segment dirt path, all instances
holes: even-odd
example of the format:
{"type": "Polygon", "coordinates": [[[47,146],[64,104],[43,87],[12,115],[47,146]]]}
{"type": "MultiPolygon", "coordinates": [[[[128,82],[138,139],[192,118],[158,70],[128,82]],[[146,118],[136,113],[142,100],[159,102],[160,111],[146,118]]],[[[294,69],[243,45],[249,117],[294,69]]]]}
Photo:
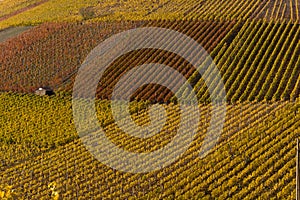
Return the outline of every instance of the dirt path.
{"type": "Polygon", "coordinates": [[[26,26],[28,27],[12,27],[7,29],[1,30],[0,31],[0,43],[1,43],[7,40],[8,39],[15,37],[24,32],[32,28],[31,26],[26,26]]]}
{"type": "Polygon", "coordinates": [[[0,22],[5,20],[9,18],[19,14],[23,12],[27,11],[40,5],[49,1],[50,0],[43,0],[39,2],[37,2],[24,8],[22,8],[18,10],[4,16],[0,18],[0,22]]]}

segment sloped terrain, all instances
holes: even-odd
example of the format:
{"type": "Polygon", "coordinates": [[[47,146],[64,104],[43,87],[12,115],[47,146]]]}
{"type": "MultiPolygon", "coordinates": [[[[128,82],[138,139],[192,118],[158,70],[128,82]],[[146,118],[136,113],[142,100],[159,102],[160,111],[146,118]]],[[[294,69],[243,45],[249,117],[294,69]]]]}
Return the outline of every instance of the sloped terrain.
{"type": "MultiPolygon", "coordinates": [[[[28,25],[34,27],[16,36],[9,33],[9,37],[0,43],[0,199],[110,199],[295,199],[296,195],[296,140],[299,136],[300,126],[300,49],[299,0],[293,0],[241,0],[237,1],[221,0],[186,1],[176,0],[140,1],[111,0],[97,1],[93,0],[77,1],[55,0],[43,1],[5,0],[0,2],[0,30],[4,32],[15,26],[28,25]],[[164,50],[145,48],[129,52],[115,59],[100,78],[96,94],[94,116],[109,140],[99,144],[99,134],[81,136],[76,127],[74,112],[74,99],[72,95],[75,79],[81,65],[92,50],[106,39],[120,32],[140,27],[155,27],[172,29],[185,34],[199,43],[211,56],[220,72],[226,91],[226,115],[223,130],[215,145],[215,137],[208,137],[209,126],[216,127],[222,123],[222,109],[216,109],[217,122],[210,125],[213,109],[208,88],[213,88],[213,94],[220,94],[222,85],[213,75],[207,82],[202,78],[214,73],[209,70],[200,75],[194,66],[182,57],[164,50]],[[172,67],[184,76],[191,85],[198,99],[200,116],[192,142],[185,138],[180,143],[189,144],[188,148],[179,158],[169,165],[151,172],[137,173],[122,172],[102,163],[113,161],[115,168],[128,167],[128,157],[121,157],[115,152],[103,158],[105,162],[101,162],[89,151],[84,139],[89,139],[89,143],[101,147],[100,152],[110,150],[111,144],[127,152],[141,154],[154,152],[167,146],[177,136],[182,120],[182,106],[187,109],[190,119],[197,119],[190,102],[179,102],[169,88],[154,83],[141,86],[130,96],[129,108],[130,118],[137,126],[144,127],[155,124],[154,130],[159,130],[157,134],[143,138],[131,134],[125,129],[137,131],[136,127],[126,121],[123,106],[118,109],[123,127],[117,121],[112,110],[111,95],[118,81],[133,68],[148,63],[158,63],[172,67]],[[55,94],[51,96],[38,96],[32,93],[39,87],[51,87],[55,94]],[[200,156],[204,144],[214,146],[206,157],[200,156]],[[164,107],[166,120],[160,120],[164,107]],[[152,112],[156,114],[154,124],[153,119],[152,112]]],[[[86,123],[78,127],[88,130],[93,122],[84,103],[90,99],[80,99],[80,113],[84,114],[86,123]]],[[[163,79],[174,85],[178,84],[178,78],[161,72],[155,78],[163,79]]],[[[180,87],[178,94],[189,96],[189,90],[180,87]]],[[[149,164],[136,160],[142,170],[149,164]]],[[[153,156],[148,159],[158,165],[157,157],[153,156]]],[[[205,57],[193,58],[206,63],[205,57]]],[[[165,37],[164,42],[177,39],[165,37]]],[[[189,126],[183,132],[190,135],[189,126]]],[[[173,157],[179,150],[169,153],[173,157]]],[[[189,50],[192,56],[197,52],[189,50]]],[[[154,77],[144,77],[148,80],[154,77]]]]}
{"type": "MultiPolygon", "coordinates": [[[[248,198],[253,199],[259,198],[266,199],[272,198],[287,199],[295,199],[295,140],[299,135],[299,102],[291,103],[285,101],[272,104],[247,103],[227,106],[227,116],[222,135],[217,145],[209,155],[202,159],[198,156],[209,122],[210,106],[200,106],[202,112],[197,134],[188,151],[177,161],[165,168],[152,172],[140,174],[127,173],[114,170],[97,161],[86,149],[79,139],[48,150],[44,150],[34,156],[26,157],[20,162],[12,163],[1,167],[1,183],[10,183],[20,196],[32,199],[44,198],[51,194],[48,185],[54,182],[57,186],[56,191],[64,198],[120,198],[124,199],[129,197],[144,198],[199,198],[210,199],[214,198],[225,199],[231,198],[238,199],[248,198]]],[[[152,142],[129,139],[112,123],[104,126],[106,133],[117,144],[131,151],[147,151],[159,148],[167,142],[170,134],[164,131],[177,126],[176,105],[166,105],[171,120],[160,133],[153,138],[152,142]],[[150,144],[150,150],[144,149],[150,144]]],[[[148,122],[147,116],[141,113],[135,118],[140,125],[148,122]]],[[[61,131],[65,127],[73,127],[67,124],[61,126],[57,124],[52,125],[53,130],[61,131]]],[[[100,120],[107,115],[101,115],[105,102],[101,103],[98,115],[100,120]]],[[[69,105],[59,106],[71,111],[69,105]]],[[[27,124],[34,123],[33,119],[28,118],[27,124]]],[[[50,134],[54,139],[60,139],[61,135],[57,136],[50,134]]],[[[25,96],[19,98],[28,99],[36,97],[25,96]]],[[[20,140],[18,146],[24,145],[24,140],[20,140]]],[[[16,144],[6,148],[14,149],[16,144]]],[[[45,109],[50,107],[50,105],[44,105],[45,109]]],[[[37,138],[44,137],[42,133],[37,138]]],[[[62,121],[59,117],[56,122],[62,121]]]]}

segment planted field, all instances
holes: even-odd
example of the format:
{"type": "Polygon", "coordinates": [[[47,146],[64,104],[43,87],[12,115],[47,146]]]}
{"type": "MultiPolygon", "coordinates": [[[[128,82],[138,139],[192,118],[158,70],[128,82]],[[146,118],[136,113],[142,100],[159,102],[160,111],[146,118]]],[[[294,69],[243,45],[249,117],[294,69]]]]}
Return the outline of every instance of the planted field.
{"type": "MultiPolygon", "coordinates": [[[[249,0],[232,1],[228,0],[214,0],[200,1],[196,0],[188,1],[177,0],[173,1],[168,0],[148,1],[144,0],[132,1],[127,1],[107,0],[99,2],[95,0],[83,1],[84,0],[76,1],[54,0],[42,2],[42,4],[23,12],[11,16],[5,20],[0,22],[0,29],[11,26],[22,25],[34,25],[46,22],[79,21],[83,20],[102,21],[113,21],[132,20],[136,21],[151,20],[159,20],[161,19],[170,20],[241,20],[263,18],[274,20],[280,20],[284,19],[288,20],[299,21],[299,2],[296,0],[287,0],[283,1],[279,0],[274,1],[268,0],[261,1],[249,0]]],[[[3,6],[9,5],[5,3],[3,6]]]]}
{"type": "MultiPolygon", "coordinates": [[[[131,1],[121,0],[79,0],[75,1],[59,0],[0,0],[0,199],[223,199],[296,199],[296,141],[300,133],[300,49],[299,0],[241,0],[237,1],[223,0],[184,1],[180,0],[131,1]],[[95,90],[97,99],[90,104],[94,111],[88,109],[89,98],[82,98],[81,93],[88,92],[95,71],[90,71],[79,82],[87,86],[77,94],[73,89],[76,77],[82,64],[93,49],[108,38],[126,30],[147,27],[165,28],[185,34],[202,46],[213,59],[223,81],[218,80],[214,66],[205,55],[196,56],[199,49],[188,39],[159,33],[157,38],[141,34],[128,43],[115,39],[114,44],[103,46],[118,51],[116,40],[123,44],[119,47],[126,49],[123,45],[135,47],[142,43],[153,47],[157,39],[164,43],[163,49],[168,49],[174,41],[180,44],[170,51],[145,47],[130,51],[116,58],[104,72],[95,90]],[[144,82],[150,83],[137,88],[130,97],[130,101],[125,105],[122,95],[111,101],[115,87],[130,70],[142,65],[153,63],[169,66],[185,77],[192,86],[198,101],[187,101],[179,97],[192,97],[191,91],[181,86],[180,77],[158,67],[141,68],[142,76],[126,77],[137,85],[144,82]],[[226,92],[226,116],[220,100],[216,104],[217,108],[212,107],[211,95],[221,99],[223,82],[226,92]],[[39,96],[32,94],[39,87],[49,87],[54,89],[54,95],[39,96]],[[170,88],[154,83],[158,79],[180,89],[174,93],[170,88]],[[206,69],[201,75],[195,68],[206,69]],[[185,55],[173,53],[184,49],[185,55]],[[26,32],[20,25],[31,27],[26,32]],[[195,107],[199,111],[200,117],[195,112],[195,107]],[[212,148],[206,156],[205,150],[212,148]],[[192,65],[195,60],[200,66],[192,65]],[[138,172],[131,168],[137,166],[138,172]]],[[[132,84],[124,84],[124,91],[131,91],[132,84]]]]}
{"type": "Polygon", "coordinates": [[[300,9],[300,4],[298,0],[276,0],[272,1],[268,0],[270,1],[263,1],[262,4],[262,8],[257,14],[255,17],[262,18],[269,20],[274,20],[278,21],[291,20],[295,22],[300,20],[300,13],[299,15],[300,9]]]}
{"type": "Polygon", "coordinates": [[[0,91],[28,92],[32,92],[39,87],[49,86],[53,87],[58,86],[67,79],[74,71],[76,71],[87,55],[95,46],[109,36],[120,31],[139,26],[140,23],[130,22],[126,23],[106,23],[82,25],[80,23],[76,24],[57,24],[53,23],[49,24],[45,24],[34,28],[28,32],[17,37],[0,44],[1,51],[0,55],[1,86],[0,91]]]}
{"type": "Polygon", "coordinates": [[[0,155],[1,159],[0,168],[1,173],[5,166],[9,166],[23,161],[40,154],[42,152],[58,147],[71,141],[78,137],[74,127],[71,126],[72,120],[71,104],[70,99],[62,96],[54,98],[42,98],[32,95],[25,95],[25,96],[8,93],[0,93],[0,99],[1,103],[0,110],[1,114],[0,121],[1,125],[0,140],[0,155]],[[64,112],[63,117],[61,117],[64,112]]]}
{"type": "Polygon", "coordinates": [[[2,18],[3,20],[7,17],[11,16],[13,13],[17,14],[19,10],[20,11],[38,3],[40,1],[38,0],[4,0],[0,1],[0,22],[1,21],[2,18]]]}
{"type": "Polygon", "coordinates": [[[16,15],[11,16],[8,18],[0,22],[0,29],[5,28],[11,26],[26,25],[34,25],[39,24],[44,22],[71,21],[78,21],[82,18],[79,14],[79,8],[86,7],[91,5],[95,5],[96,0],[88,0],[76,1],[54,0],[50,0],[52,1],[47,1],[37,6],[27,10],[25,10],[20,13],[16,15]]]}
{"type": "Polygon", "coordinates": [[[124,1],[118,2],[109,0],[104,3],[100,2],[96,7],[95,5],[95,17],[101,20],[102,19],[104,20],[112,18],[115,19],[132,19],[136,20],[147,19],[154,20],[159,18],[168,19],[183,19],[187,20],[191,19],[198,20],[203,19],[207,20],[211,19],[222,20],[247,19],[255,10],[259,8],[261,2],[249,0],[235,1],[223,1],[219,0],[215,1],[211,0],[205,1],[179,1],[181,0],[173,1],[167,0],[152,2],[146,1],[142,1],[128,2],[124,1]]]}
{"type": "MultiPolygon", "coordinates": [[[[231,102],[243,101],[280,100],[296,99],[299,95],[299,86],[298,82],[300,70],[299,58],[300,38],[300,26],[291,22],[286,23],[272,22],[245,22],[183,21],[174,22],[166,20],[138,22],[79,24],[78,23],[54,24],[42,25],[11,41],[7,41],[1,45],[2,50],[1,64],[2,76],[0,89],[5,91],[30,92],[41,86],[48,86],[65,91],[72,91],[74,79],[78,69],[89,52],[107,37],[115,33],[135,27],[147,26],[173,29],[186,34],[200,43],[210,53],[221,72],[227,93],[227,100],[231,102]]],[[[161,63],[172,67],[177,70],[190,80],[201,102],[209,102],[209,94],[206,85],[199,75],[193,74],[195,70],[183,59],[171,53],[153,49],[135,51],[116,59],[106,72],[99,83],[97,97],[104,99],[109,98],[115,85],[124,74],[135,66],[147,63],[161,63]]],[[[141,89],[133,95],[132,99],[163,101],[167,102],[172,99],[172,95],[168,89],[161,86],[150,85],[141,89]]],[[[167,79],[177,81],[172,76],[167,79]]],[[[218,92],[218,87],[214,90],[218,92]]]]}
{"type": "MultiPolygon", "coordinates": [[[[299,56],[300,52],[300,28],[299,24],[287,23],[280,23],[276,22],[272,23],[260,22],[262,23],[252,22],[250,23],[245,23],[241,30],[230,45],[223,43],[218,47],[219,51],[214,59],[221,72],[227,93],[227,100],[232,102],[250,100],[248,101],[259,100],[281,100],[294,99],[299,96],[299,87],[297,83],[300,70],[299,56]]],[[[196,85],[196,89],[198,91],[198,97],[204,101],[209,98],[208,90],[201,79],[196,85]]],[[[217,86],[215,90],[217,92],[219,88],[217,86]]]]}
{"type": "MultiPolygon", "coordinates": [[[[48,86],[66,91],[71,91],[77,71],[83,61],[91,50],[107,37],[115,33],[135,27],[146,26],[167,28],[176,30],[185,33],[199,42],[207,51],[211,52],[226,35],[231,31],[230,37],[241,25],[238,23],[232,22],[194,21],[182,21],[174,22],[166,20],[146,22],[132,22],[104,23],[82,24],[78,23],[52,24],[47,24],[36,27],[26,34],[14,39],[1,44],[2,54],[0,57],[2,76],[0,90],[20,92],[32,92],[40,86],[48,86]]],[[[140,64],[158,61],[164,64],[168,64],[187,76],[191,75],[193,71],[192,67],[186,68],[187,63],[183,60],[169,53],[151,50],[138,51],[117,59],[111,69],[103,78],[105,83],[99,85],[99,97],[107,98],[111,92],[112,88],[118,79],[129,69],[140,64]],[[106,80],[108,76],[111,80],[106,80]],[[162,55],[156,57],[153,55],[162,55]]],[[[147,94],[144,99],[149,97],[153,94],[147,94]]]]}
{"type": "MultiPolygon", "coordinates": [[[[134,174],[116,171],[95,160],[78,139],[73,138],[72,142],[60,144],[52,149],[41,150],[38,154],[23,158],[21,162],[2,164],[0,184],[8,184],[12,186],[16,193],[23,197],[38,199],[51,195],[51,191],[48,186],[52,183],[56,184],[55,190],[62,198],[118,198],[127,198],[131,197],[140,198],[217,198],[222,199],[235,198],[240,199],[247,198],[251,199],[264,198],[295,199],[295,193],[295,147],[295,139],[299,135],[300,103],[279,102],[271,104],[246,103],[227,106],[227,115],[223,133],[217,145],[209,155],[202,159],[198,157],[199,151],[208,126],[210,113],[210,106],[200,105],[201,111],[201,118],[195,138],[187,152],[177,161],[168,167],[152,172],[141,174],[134,174]]],[[[112,121],[103,126],[109,138],[117,145],[130,151],[139,152],[146,152],[155,150],[164,146],[176,131],[178,123],[178,108],[175,104],[165,105],[168,112],[168,121],[160,133],[152,137],[151,141],[132,138],[128,138],[112,121]]],[[[36,102],[42,102],[45,110],[52,110],[52,102],[65,111],[66,115],[65,119],[71,118],[71,110],[68,100],[53,99],[47,99],[31,96],[18,96],[7,94],[2,94],[1,101],[7,100],[13,104],[13,99],[18,99],[24,102],[31,102],[32,107],[27,114],[27,124],[34,124],[37,118],[29,117],[39,113],[36,102]]],[[[98,109],[98,120],[109,119],[107,103],[99,100],[98,109]]],[[[140,112],[133,115],[134,120],[140,125],[148,123],[147,113],[140,112]]],[[[52,130],[62,130],[68,127],[72,130],[72,123],[65,123],[58,117],[57,122],[62,124],[52,124],[52,130]]],[[[18,140],[15,144],[7,147],[6,151],[10,151],[16,147],[26,146],[26,140],[18,140]]],[[[40,118],[43,124],[51,123],[54,118],[45,116],[40,118]]],[[[49,133],[53,141],[60,141],[61,135],[49,133]]],[[[18,115],[19,111],[14,109],[21,105],[11,106],[11,115],[18,115]]],[[[37,139],[37,143],[48,133],[45,129],[37,139]]],[[[66,131],[68,137],[72,137],[72,131],[66,131]]],[[[15,153],[20,156],[20,151],[15,153]]],[[[52,111],[55,116],[56,111],[52,111]]]]}

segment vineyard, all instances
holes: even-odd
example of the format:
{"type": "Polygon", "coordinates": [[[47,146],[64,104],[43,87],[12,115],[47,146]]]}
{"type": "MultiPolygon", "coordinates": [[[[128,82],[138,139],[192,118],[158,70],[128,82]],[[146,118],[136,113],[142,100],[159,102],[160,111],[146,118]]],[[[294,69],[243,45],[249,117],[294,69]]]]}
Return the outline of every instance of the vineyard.
{"type": "Polygon", "coordinates": [[[53,87],[64,82],[72,72],[79,68],[81,63],[92,49],[100,42],[110,35],[131,28],[137,27],[141,23],[133,23],[129,22],[116,24],[107,23],[90,25],[82,25],[78,23],[77,25],[69,24],[58,24],[54,23],[46,24],[36,27],[25,33],[6,41],[0,45],[1,50],[0,57],[1,67],[0,69],[3,82],[0,83],[2,91],[29,92],[33,91],[38,87],[47,85],[53,87]],[[11,66],[19,66],[16,68],[11,68],[11,66]]]}
{"type": "MultiPolygon", "coordinates": [[[[184,1],[180,0],[129,1],[121,0],[79,0],[75,1],[57,0],[0,0],[0,178],[0,199],[217,199],[296,199],[296,141],[300,133],[300,0],[241,0],[237,1],[221,0],[184,1]],[[90,114],[86,103],[91,100],[85,96],[76,96],[76,84],[85,84],[84,92],[88,91],[95,77],[92,70],[84,80],[76,80],[88,57],[98,45],[125,31],[155,27],[160,30],[172,30],[184,34],[195,41],[209,54],[214,62],[210,63],[210,57],[200,53],[186,40],[161,33],[157,38],[169,47],[177,41],[181,44],[168,51],[163,48],[141,48],[129,51],[114,59],[99,78],[95,92],[94,113],[90,114]],[[153,65],[151,69],[141,68],[142,77],[130,77],[139,87],[132,93],[125,109],[123,97],[114,98],[113,94],[120,81],[134,69],[154,63],[168,66],[183,76],[194,90],[181,86],[180,78],[153,65]],[[33,93],[41,87],[54,89],[54,95],[37,96],[33,93]],[[166,167],[160,159],[173,158],[186,146],[188,147],[180,157],[166,167]],[[225,108],[226,114],[223,119],[222,99],[213,100],[211,96],[222,97],[223,86],[226,92],[225,108]],[[161,80],[179,89],[175,92],[166,86],[153,82],[153,80],[161,80]],[[94,116],[106,139],[102,141],[102,136],[93,126],[94,116]],[[76,105],[80,108],[79,114],[83,116],[85,124],[78,125],[76,105]],[[139,174],[128,168],[132,160],[140,168],[139,174]],[[209,130],[220,128],[220,137],[209,135],[209,130]],[[192,97],[196,95],[198,105],[179,97],[192,97]],[[159,151],[171,144],[178,148],[173,151],[159,151]],[[191,60],[177,54],[178,50],[184,50],[191,60]],[[152,155],[141,161],[132,155],[152,155]],[[148,171],[150,162],[161,168],[148,171]],[[213,148],[203,157],[203,150],[208,147],[213,148]],[[215,65],[220,74],[221,82],[214,70],[215,65]],[[191,128],[196,134],[189,138],[191,128]],[[103,152],[111,152],[99,159],[103,152]],[[130,154],[119,154],[119,149],[130,154]],[[187,117],[187,126],[181,128],[187,117]],[[200,113],[198,117],[194,112],[195,108],[200,113]],[[178,140],[181,130],[184,137],[178,140]],[[86,130],[85,135],[81,134],[79,130],[86,130]],[[130,117],[126,116],[127,106],[130,117]],[[206,70],[199,73],[202,66],[206,70]],[[201,65],[194,66],[193,61],[201,65]],[[158,155],[153,152],[163,152],[158,155]]],[[[153,40],[142,35],[134,38],[128,46],[153,46],[153,40]]],[[[123,89],[130,92],[132,85],[128,83],[123,89]]]]}
{"type": "MultiPolygon", "coordinates": [[[[291,22],[286,23],[272,22],[243,22],[187,21],[174,22],[166,20],[156,21],[132,22],[80,24],[60,24],[52,23],[39,26],[15,39],[7,41],[1,44],[2,53],[0,70],[2,75],[0,91],[31,92],[42,84],[65,91],[72,91],[75,76],[78,69],[85,58],[94,47],[106,38],[115,33],[135,27],[158,27],[176,30],[186,34],[201,44],[212,56],[221,73],[227,93],[227,100],[231,102],[261,100],[291,100],[299,97],[299,75],[300,71],[299,52],[300,26],[291,22]],[[18,66],[18,68],[11,68],[11,66],[18,66]]],[[[159,63],[171,66],[180,72],[194,84],[198,97],[202,103],[209,101],[208,87],[197,74],[192,66],[181,58],[171,53],[158,50],[145,49],[127,54],[115,60],[105,74],[99,84],[97,96],[102,99],[107,99],[118,81],[127,71],[136,66],[148,63],[159,63]]],[[[173,96],[168,89],[161,86],[155,86],[155,90],[151,90],[154,85],[138,90],[132,99],[152,100],[169,102],[173,96]]],[[[177,81],[172,77],[167,77],[172,81],[177,81]]],[[[216,87],[216,91],[220,88],[216,87]]]]}
{"type": "MultiPolygon", "coordinates": [[[[170,21],[161,20],[163,21],[139,22],[101,23],[97,23],[85,25],[79,23],[73,24],[60,24],[52,23],[36,27],[25,34],[1,44],[2,56],[0,57],[2,66],[1,71],[2,76],[0,90],[20,92],[31,92],[41,85],[48,85],[52,87],[59,87],[66,91],[70,91],[72,87],[77,70],[89,52],[102,41],[107,37],[115,33],[135,27],[145,27],[150,26],[166,28],[173,28],[189,35],[201,43],[207,51],[211,52],[218,43],[228,32],[231,28],[238,29],[239,25],[232,22],[227,22],[221,23],[211,21],[209,22],[201,21],[189,23],[185,21],[174,23],[170,21]],[[12,65],[19,68],[11,68],[12,65]],[[68,37],[63,36],[68,35],[68,37]]],[[[149,51],[145,50],[134,53],[130,56],[125,55],[117,60],[113,66],[110,67],[114,70],[104,76],[112,77],[111,80],[106,81],[107,87],[99,93],[99,96],[107,96],[108,92],[115,83],[110,82],[115,79],[115,70],[121,71],[116,74],[121,74],[128,70],[128,65],[133,63],[140,64],[158,61],[153,55],[153,51],[149,51]],[[124,56],[129,60],[123,60],[124,56]]],[[[177,62],[170,54],[166,54],[162,57],[167,58],[165,63],[169,64],[176,69],[180,66],[183,74],[191,75],[192,69],[188,70],[181,66],[184,60],[177,58],[177,62]],[[170,63],[171,60],[176,62],[170,63]]],[[[156,54],[164,52],[156,52],[156,54]]]]}
{"type": "Polygon", "coordinates": [[[0,28],[5,28],[10,26],[29,25],[35,25],[44,22],[81,21],[81,19],[95,21],[120,21],[129,20],[131,21],[156,20],[162,19],[167,20],[215,20],[219,21],[228,20],[264,19],[281,21],[286,20],[299,21],[299,11],[300,9],[298,0],[265,0],[261,1],[249,0],[229,1],[231,0],[205,0],[201,1],[193,0],[189,1],[175,0],[160,0],[152,1],[140,0],[136,1],[114,0],[107,0],[99,2],[95,0],[66,1],[62,0],[40,1],[38,5],[29,7],[28,9],[19,9],[27,4],[32,4],[36,1],[26,1],[25,5],[23,1],[19,0],[6,0],[0,4],[0,8],[7,9],[2,15],[9,15],[6,20],[0,21],[0,28]],[[10,9],[11,1],[17,5],[10,9]],[[14,15],[13,11],[18,11],[14,15]]]}
{"type": "Polygon", "coordinates": [[[283,21],[286,20],[298,21],[300,20],[299,7],[300,9],[299,1],[295,0],[286,0],[284,1],[277,0],[273,1],[263,1],[267,3],[265,3],[259,13],[254,13],[257,14],[255,17],[262,18],[269,20],[283,21]]]}
{"type": "MultiPolygon", "coordinates": [[[[221,199],[246,197],[251,199],[264,198],[295,199],[295,165],[295,139],[299,133],[299,103],[278,102],[272,104],[246,103],[227,106],[227,115],[223,133],[220,140],[213,153],[202,159],[197,156],[208,125],[210,113],[210,106],[201,105],[201,118],[195,139],[183,157],[168,167],[158,171],[141,174],[134,174],[116,171],[100,163],[92,157],[82,144],[81,140],[74,138],[75,133],[72,124],[68,122],[72,117],[70,104],[67,95],[61,100],[24,95],[20,96],[9,94],[1,94],[1,101],[7,101],[22,107],[25,103],[30,104],[25,108],[31,114],[21,116],[24,120],[17,120],[14,125],[10,125],[10,131],[2,116],[2,130],[7,130],[8,133],[14,133],[13,126],[22,126],[18,121],[26,121],[27,125],[21,135],[15,130],[16,135],[2,151],[11,152],[16,160],[11,160],[12,156],[1,155],[4,159],[1,164],[2,178],[0,183],[13,185],[16,192],[23,197],[39,199],[52,193],[47,186],[55,181],[57,192],[64,198],[87,198],[92,196],[96,198],[127,198],[131,197],[144,198],[187,198],[196,197],[208,199],[217,197],[221,199]],[[33,131],[40,129],[36,121],[40,121],[41,126],[47,128],[47,120],[49,116],[39,115],[41,106],[52,115],[57,116],[56,125],[49,125],[49,131],[33,131]],[[34,142],[26,141],[20,137],[28,138],[28,133],[34,142]],[[61,118],[59,113],[65,113],[65,117],[61,118]],[[32,131],[38,135],[31,135],[32,131]],[[67,142],[72,138],[72,142],[67,142]]],[[[178,106],[171,104],[165,106],[170,120],[165,125],[162,131],[150,139],[143,141],[133,138],[128,138],[110,119],[106,111],[108,104],[104,101],[98,101],[97,106],[99,121],[104,120],[103,126],[109,137],[117,145],[129,150],[137,152],[147,152],[160,148],[170,140],[178,124],[178,106]]],[[[144,112],[133,114],[136,123],[141,124],[148,123],[149,119],[144,112]]],[[[20,109],[9,110],[9,115],[5,118],[14,118],[20,114],[20,109]]],[[[6,145],[9,140],[1,140],[1,145],[6,145]]]]}
{"type": "Polygon", "coordinates": [[[31,1],[23,0],[9,0],[5,1],[1,1],[0,4],[0,19],[7,17],[13,13],[15,13],[19,10],[21,10],[29,6],[36,4],[39,1],[37,0],[29,0],[31,1]]]}

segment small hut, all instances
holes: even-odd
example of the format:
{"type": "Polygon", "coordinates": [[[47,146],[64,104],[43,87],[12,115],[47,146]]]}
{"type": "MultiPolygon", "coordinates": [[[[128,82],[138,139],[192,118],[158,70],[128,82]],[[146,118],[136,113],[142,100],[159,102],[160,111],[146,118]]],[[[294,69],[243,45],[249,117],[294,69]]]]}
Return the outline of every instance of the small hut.
{"type": "Polygon", "coordinates": [[[54,94],[53,90],[49,88],[39,87],[41,88],[38,88],[35,92],[36,95],[43,96],[48,95],[49,96],[54,94]]]}

